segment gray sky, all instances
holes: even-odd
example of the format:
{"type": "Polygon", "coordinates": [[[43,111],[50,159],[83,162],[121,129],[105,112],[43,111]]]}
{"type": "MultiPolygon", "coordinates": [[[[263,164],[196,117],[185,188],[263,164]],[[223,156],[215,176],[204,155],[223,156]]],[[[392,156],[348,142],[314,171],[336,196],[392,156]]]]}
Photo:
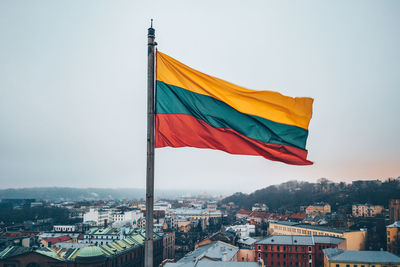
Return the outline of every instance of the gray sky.
{"type": "Polygon", "coordinates": [[[292,166],[259,157],[232,155],[219,151],[185,148],[179,149],[165,148],[156,150],[156,189],[222,189],[245,192],[294,179],[313,181],[323,176],[338,182],[358,179],[374,179],[400,176],[400,1],[231,1],[89,1],[27,1],[1,0],[0,7],[0,188],[43,186],[99,187],[144,187],[146,154],[146,36],[150,18],[154,19],[159,50],[200,71],[252,89],[277,91],[290,96],[309,96],[315,99],[308,143],[309,159],[316,163],[312,166],[292,166]]]}

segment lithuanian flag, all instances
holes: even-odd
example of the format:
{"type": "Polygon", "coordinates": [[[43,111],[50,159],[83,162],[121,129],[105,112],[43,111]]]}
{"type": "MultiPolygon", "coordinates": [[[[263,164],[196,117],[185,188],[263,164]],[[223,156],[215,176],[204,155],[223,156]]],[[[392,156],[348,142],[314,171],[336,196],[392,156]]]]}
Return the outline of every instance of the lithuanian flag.
{"type": "Polygon", "coordinates": [[[233,154],[254,155],[262,156],[268,159],[296,165],[309,165],[313,163],[307,160],[306,142],[308,135],[308,128],[312,113],[313,98],[296,98],[288,97],[276,92],[250,90],[200,72],[189,67],[161,52],[157,52],[156,61],[156,119],[155,144],[156,148],[167,147],[191,147],[217,149],[233,154]]]}

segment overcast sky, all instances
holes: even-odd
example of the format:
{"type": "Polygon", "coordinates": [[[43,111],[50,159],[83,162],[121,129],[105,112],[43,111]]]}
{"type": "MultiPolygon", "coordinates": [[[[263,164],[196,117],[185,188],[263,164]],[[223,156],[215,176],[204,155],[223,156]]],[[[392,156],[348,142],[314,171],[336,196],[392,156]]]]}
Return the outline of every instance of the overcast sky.
{"type": "Polygon", "coordinates": [[[147,29],[153,17],[159,50],[198,70],[251,89],[276,91],[289,96],[306,96],[315,98],[308,142],[309,159],[315,162],[313,166],[292,166],[267,160],[261,157],[232,155],[219,151],[189,148],[165,148],[156,150],[156,189],[212,189],[249,192],[256,189],[294,179],[312,181],[322,177],[337,181],[350,181],[358,179],[378,179],[400,176],[400,1],[320,1],[140,1],[100,0],[30,1],[0,0],[0,188],[46,186],[91,187],[145,187],[146,153],[146,113],[147,29]]]}

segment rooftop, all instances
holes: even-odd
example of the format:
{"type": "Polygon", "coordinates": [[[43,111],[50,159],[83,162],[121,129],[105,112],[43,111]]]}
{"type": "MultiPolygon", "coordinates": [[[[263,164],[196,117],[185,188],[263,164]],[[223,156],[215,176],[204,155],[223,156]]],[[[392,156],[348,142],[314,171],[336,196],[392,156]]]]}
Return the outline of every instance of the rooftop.
{"type": "Polygon", "coordinates": [[[278,221],[273,223],[286,226],[293,226],[301,228],[310,229],[314,230],[325,231],[335,233],[342,234],[346,232],[354,232],[359,230],[344,230],[338,229],[331,227],[324,226],[318,225],[312,225],[303,223],[299,223],[284,221],[278,221]]]}
{"type": "MultiPolygon", "coordinates": [[[[136,229],[133,233],[124,239],[109,243],[105,245],[97,246],[88,246],[84,248],[39,248],[35,250],[31,248],[18,247],[14,246],[10,246],[0,252],[0,260],[23,254],[32,252],[41,254],[62,261],[74,261],[76,257],[97,257],[103,255],[107,257],[113,257],[117,255],[122,252],[130,250],[135,248],[135,247],[144,245],[144,230],[140,229],[136,229]]],[[[161,238],[158,234],[154,233],[154,240],[161,238]]]]}
{"type": "Polygon", "coordinates": [[[104,256],[103,252],[100,247],[94,246],[87,246],[87,247],[80,249],[79,254],[78,252],[77,257],[84,257],[82,258],[93,257],[104,256]]]}
{"type": "Polygon", "coordinates": [[[389,228],[400,228],[400,221],[397,221],[392,224],[385,227],[389,228]]]}
{"type": "Polygon", "coordinates": [[[329,260],[333,262],[366,263],[383,264],[400,264],[400,257],[386,251],[359,251],[343,250],[335,248],[328,248],[323,250],[324,253],[329,260]]]}
{"type": "Polygon", "coordinates": [[[255,262],[231,262],[211,261],[198,261],[200,262],[196,262],[176,263],[167,263],[163,266],[166,267],[195,267],[193,266],[200,267],[260,267],[261,265],[255,262]]]}
{"type": "MultiPolygon", "coordinates": [[[[191,252],[190,252],[177,262],[181,264],[186,263],[194,262],[196,260],[200,260],[205,257],[205,258],[209,258],[214,260],[221,261],[223,260],[224,255],[228,261],[232,259],[236,254],[239,250],[239,248],[235,246],[219,241],[216,241],[206,245],[198,247],[198,248],[191,252]]],[[[176,265],[179,266],[181,265],[176,265]]]]}
{"type": "Polygon", "coordinates": [[[268,244],[291,245],[306,245],[325,244],[336,244],[336,245],[341,243],[346,239],[336,237],[326,236],[310,236],[290,235],[274,235],[266,238],[255,243],[258,244],[268,244]]]}

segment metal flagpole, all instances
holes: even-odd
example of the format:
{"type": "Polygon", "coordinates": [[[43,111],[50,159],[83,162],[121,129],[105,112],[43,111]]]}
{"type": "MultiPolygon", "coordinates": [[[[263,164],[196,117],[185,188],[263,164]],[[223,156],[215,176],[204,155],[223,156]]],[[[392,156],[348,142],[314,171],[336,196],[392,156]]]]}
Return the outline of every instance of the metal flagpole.
{"type": "Polygon", "coordinates": [[[155,139],[154,135],[155,121],[155,104],[154,100],[155,90],[154,83],[155,49],[156,43],[154,42],[155,36],[155,31],[152,25],[153,20],[151,20],[151,26],[148,30],[148,72],[147,76],[148,92],[148,111],[147,134],[147,160],[146,183],[146,222],[145,245],[145,267],[153,267],[153,215],[154,193],[154,159],[155,139]]]}

